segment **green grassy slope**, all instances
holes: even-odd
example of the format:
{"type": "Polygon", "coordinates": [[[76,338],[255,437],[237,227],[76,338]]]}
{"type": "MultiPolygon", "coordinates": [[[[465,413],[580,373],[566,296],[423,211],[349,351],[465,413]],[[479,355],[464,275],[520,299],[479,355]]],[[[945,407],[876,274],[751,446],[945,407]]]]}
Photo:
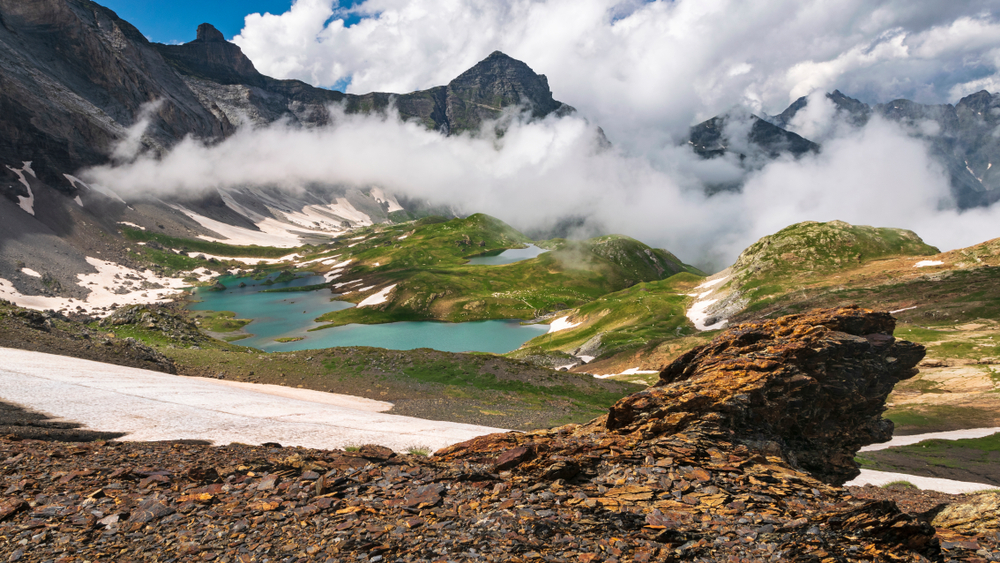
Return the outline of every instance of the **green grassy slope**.
{"type": "MultiPolygon", "coordinates": [[[[548,252],[532,259],[501,266],[467,265],[468,258],[504,249],[522,247],[530,240],[497,219],[481,214],[463,219],[437,222],[427,219],[419,221],[411,227],[401,226],[376,232],[349,249],[353,263],[342,279],[364,279],[367,286],[378,288],[396,284],[393,298],[383,305],[334,312],[320,318],[332,326],[351,323],[374,323],[413,320],[465,321],[491,319],[531,318],[545,313],[579,305],[638,283],[659,280],[681,271],[694,270],[667,252],[650,248],[637,240],[615,235],[581,241],[553,240],[540,243],[548,252]]],[[[358,303],[366,294],[355,294],[344,298],[358,303]]]]}

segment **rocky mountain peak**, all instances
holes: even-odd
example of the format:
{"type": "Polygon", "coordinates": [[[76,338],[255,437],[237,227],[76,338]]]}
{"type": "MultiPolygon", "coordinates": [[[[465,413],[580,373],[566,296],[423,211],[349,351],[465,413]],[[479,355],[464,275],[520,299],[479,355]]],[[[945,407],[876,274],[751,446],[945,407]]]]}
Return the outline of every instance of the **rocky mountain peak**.
{"type": "Polygon", "coordinates": [[[546,76],[536,73],[526,64],[499,51],[494,52],[455,79],[448,86],[449,91],[455,96],[469,103],[497,111],[505,107],[525,104],[530,106],[532,112],[537,118],[569,106],[554,100],[546,76]]]}
{"type": "Polygon", "coordinates": [[[222,33],[211,24],[203,23],[197,28],[197,37],[194,41],[181,45],[155,45],[163,57],[182,73],[222,84],[245,84],[258,85],[263,82],[263,77],[238,46],[226,40],[222,33]]]}
{"type": "Polygon", "coordinates": [[[219,30],[209,23],[204,23],[198,26],[196,42],[222,42],[226,41],[224,35],[219,30]]]}

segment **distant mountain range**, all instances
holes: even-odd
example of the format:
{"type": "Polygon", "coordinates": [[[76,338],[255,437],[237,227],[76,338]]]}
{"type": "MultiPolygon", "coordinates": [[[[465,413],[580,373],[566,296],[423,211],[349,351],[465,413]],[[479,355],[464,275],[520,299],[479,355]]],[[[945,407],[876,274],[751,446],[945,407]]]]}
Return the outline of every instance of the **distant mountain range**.
{"type": "MultiPolygon", "coordinates": [[[[928,105],[901,99],[872,106],[835,91],[826,95],[836,108],[836,119],[857,127],[864,126],[875,116],[906,125],[911,134],[930,142],[932,156],[947,170],[956,202],[961,209],[988,205],[1000,199],[1000,173],[993,168],[1000,163],[1000,95],[982,91],[963,98],[956,104],[928,105]]],[[[796,157],[821,151],[822,147],[794,132],[794,119],[809,103],[808,98],[802,97],[776,116],[758,116],[737,110],[712,118],[691,128],[688,141],[696,153],[706,159],[734,153],[747,169],[759,167],[783,153],[790,153],[796,157]]],[[[737,189],[738,185],[714,187],[718,189],[737,189]]]]}

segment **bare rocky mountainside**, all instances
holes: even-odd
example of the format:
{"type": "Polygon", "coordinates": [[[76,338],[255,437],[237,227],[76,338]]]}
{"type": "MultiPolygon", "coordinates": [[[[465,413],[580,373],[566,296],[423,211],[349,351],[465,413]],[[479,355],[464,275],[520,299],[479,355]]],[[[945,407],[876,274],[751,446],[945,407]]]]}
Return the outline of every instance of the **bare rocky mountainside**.
{"type": "Polygon", "coordinates": [[[428,459],[367,445],[351,452],[240,445],[214,447],[191,443],[50,443],[14,438],[0,439],[5,495],[0,505],[0,555],[11,561],[94,560],[359,561],[985,561],[1000,555],[997,536],[969,522],[968,514],[982,515],[991,495],[961,500],[945,509],[906,513],[889,500],[857,498],[837,485],[858,472],[851,458],[861,445],[886,439],[892,424],[879,418],[893,384],[914,375],[923,347],[893,338],[894,321],[889,315],[855,308],[821,310],[733,328],[667,366],[656,386],[618,401],[606,415],[588,423],[526,433],[493,434],[445,448],[428,459]]]}
{"type": "MultiPolygon", "coordinates": [[[[932,157],[947,170],[956,204],[962,209],[988,205],[1000,199],[1000,172],[993,172],[994,164],[1000,163],[1000,139],[994,134],[1000,124],[1000,94],[992,94],[984,90],[964,97],[955,104],[926,105],[904,99],[871,105],[849,97],[836,90],[825,97],[834,105],[836,119],[854,127],[865,126],[874,116],[903,125],[913,135],[930,143],[932,157]]],[[[713,118],[692,127],[687,140],[698,155],[704,158],[714,158],[730,154],[736,156],[743,168],[754,169],[786,152],[796,157],[821,151],[821,146],[795,133],[795,118],[810,102],[802,96],[777,116],[759,116],[736,110],[713,118]]],[[[739,189],[737,184],[711,187],[717,189],[739,189]]]]}
{"type": "Polygon", "coordinates": [[[114,151],[136,125],[148,119],[148,126],[133,148],[161,153],[188,136],[208,141],[222,140],[244,126],[261,126],[283,119],[293,126],[312,127],[330,122],[329,104],[341,104],[348,113],[386,112],[392,106],[404,120],[415,120],[446,135],[474,129],[513,106],[524,107],[533,117],[574,112],[572,108],[553,99],[546,78],[533,72],[528,66],[497,51],[444,87],[405,94],[375,93],[358,96],[313,87],[300,81],[272,79],[259,73],[242,51],[208,23],[199,27],[196,40],[184,45],[153,44],[114,12],[88,0],[1,0],[0,5],[0,196],[0,275],[22,294],[80,297],[87,293],[77,286],[77,274],[96,274],[94,259],[135,267],[130,245],[117,235],[123,225],[188,239],[206,236],[227,241],[235,231],[254,244],[288,246],[327,241],[349,228],[411,217],[408,212],[421,209],[420,202],[402,202],[376,188],[363,190],[335,185],[310,185],[292,189],[260,187],[183,196],[136,196],[87,185],[73,175],[86,167],[111,163],[129,155],[114,151]],[[22,274],[25,267],[40,276],[22,274]]]}

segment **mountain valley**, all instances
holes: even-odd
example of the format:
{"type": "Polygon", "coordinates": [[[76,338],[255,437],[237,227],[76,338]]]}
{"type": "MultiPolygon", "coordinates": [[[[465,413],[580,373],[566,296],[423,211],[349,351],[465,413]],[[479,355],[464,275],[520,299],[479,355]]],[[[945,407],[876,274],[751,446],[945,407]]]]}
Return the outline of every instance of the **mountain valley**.
{"type": "MultiPolygon", "coordinates": [[[[283,142],[285,132],[320,132],[367,120],[478,147],[499,153],[524,124],[578,127],[595,162],[628,155],[621,142],[553,95],[547,77],[498,50],[443,85],[405,93],[346,93],[264,75],[236,44],[207,22],[187,44],[157,44],[107,8],[89,0],[0,0],[0,357],[34,357],[36,371],[0,366],[34,407],[20,405],[0,388],[0,556],[11,561],[444,561],[977,561],[1000,560],[996,492],[955,496],[914,489],[906,477],[929,478],[934,490],[979,493],[998,485],[1000,403],[1000,238],[944,251],[925,242],[921,231],[833,220],[794,222],[748,244],[724,222],[755,213],[734,199],[769,166],[822,158],[832,139],[808,120],[825,111],[831,127],[854,131],[885,121],[927,150],[924,165],[950,182],[937,208],[981,221],[999,198],[1000,94],[978,92],[938,106],[901,99],[871,105],[836,91],[799,98],[777,116],[737,107],[694,125],[656,150],[682,160],[657,163],[697,178],[661,200],[665,240],[607,228],[564,200],[536,226],[506,209],[471,209],[443,196],[426,199],[382,183],[342,179],[258,181],[253,174],[286,161],[244,162],[246,183],[227,185],[216,169],[194,165],[184,184],[159,176],[154,165],[186,151],[228,150],[231,140],[283,142]],[[460,426],[464,442],[439,436],[432,447],[335,442],[254,441],[262,427],[335,429],[309,417],[338,417],[319,397],[351,397],[391,417],[460,426]],[[248,443],[216,444],[169,435],[173,422],[148,420],[150,441],[132,441],[127,429],[145,419],[131,391],[99,376],[109,364],[165,386],[142,400],[198,410],[207,437],[216,415],[245,430],[248,443]],[[510,345],[408,345],[376,331],[361,344],[330,345],[327,336],[374,328],[473,332],[469,323],[493,323],[519,331],[510,345]],[[74,386],[113,393],[123,412],[67,395],[46,395],[45,354],[95,362],[74,386]],[[703,202],[719,250],[688,257],[687,224],[665,208],[703,202]],[[232,389],[288,399],[285,411],[242,418],[232,413],[258,404],[232,389]],[[90,428],[59,413],[73,401],[113,422],[90,428]],[[138,175],[111,188],[96,180],[128,168],[138,175]],[[903,482],[876,488],[872,472],[899,473],[903,482]],[[271,309],[226,307],[233,300],[266,299],[271,309]]],[[[569,161],[580,177],[543,176],[571,196],[592,197],[579,183],[595,170],[569,161]]],[[[512,186],[528,174],[509,158],[485,163],[458,149],[474,166],[493,167],[512,186]]],[[[540,128],[529,147],[560,147],[561,138],[540,128]]],[[[367,410],[342,424],[364,437],[367,410]]],[[[448,174],[465,194],[492,189],[448,174]]],[[[654,165],[635,164],[636,194],[654,165]]],[[[547,174],[550,164],[533,153],[522,156],[547,174]]],[[[398,418],[398,442],[416,441],[398,418]]],[[[392,168],[393,151],[369,165],[392,168]]],[[[449,165],[424,153],[428,170],[449,165]]],[[[377,132],[357,143],[389,142],[377,132]]],[[[320,146],[331,163],[344,156],[320,146]]]]}

